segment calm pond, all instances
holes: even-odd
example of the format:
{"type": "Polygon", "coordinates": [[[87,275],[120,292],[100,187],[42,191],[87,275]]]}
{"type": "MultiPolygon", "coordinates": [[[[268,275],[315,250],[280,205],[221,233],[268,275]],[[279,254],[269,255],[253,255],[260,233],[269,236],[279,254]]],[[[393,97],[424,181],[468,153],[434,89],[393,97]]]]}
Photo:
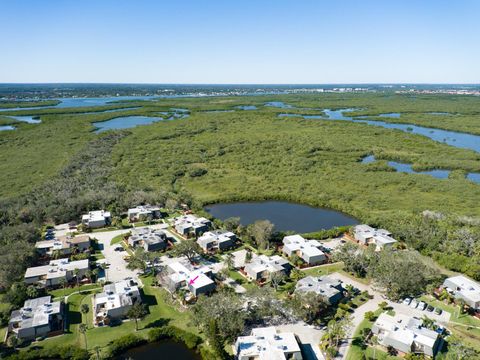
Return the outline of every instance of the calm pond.
{"type": "Polygon", "coordinates": [[[242,225],[247,225],[253,223],[258,220],[268,220],[274,224],[277,231],[293,231],[301,233],[311,232],[334,227],[358,224],[356,219],[343,213],[334,210],[322,208],[317,208],[305,205],[280,201],[264,201],[262,202],[246,202],[215,204],[206,206],[205,210],[213,216],[222,220],[232,217],[240,217],[240,221],[242,225]]]}
{"type": "Polygon", "coordinates": [[[95,132],[100,133],[109,130],[125,129],[130,128],[141,125],[148,125],[158,121],[164,120],[160,117],[135,116],[127,116],[125,117],[120,117],[114,118],[110,120],[99,122],[95,122],[91,124],[96,128],[95,132]]]}
{"type": "Polygon", "coordinates": [[[163,359],[188,360],[201,360],[200,355],[189,349],[182,343],[176,342],[170,340],[166,340],[147,344],[128,350],[123,354],[115,358],[118,360],[125,360],[129,359],[138,360],[163,359]]]}

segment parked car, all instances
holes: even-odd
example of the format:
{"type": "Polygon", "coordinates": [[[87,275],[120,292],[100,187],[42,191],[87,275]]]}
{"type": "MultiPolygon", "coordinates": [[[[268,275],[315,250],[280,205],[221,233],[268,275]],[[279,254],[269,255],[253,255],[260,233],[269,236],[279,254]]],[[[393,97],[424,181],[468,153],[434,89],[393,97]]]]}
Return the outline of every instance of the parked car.
{"type": "Polygon", "coordinates": [[[118,251],[124,251],[124,248],[122,246],[118,246],[113,250],[118,251]]]}
{"type": "Polygon", "coordinates": [[[417,308],[423,311],[423,309],[424,311],[427,305],[425,302],[421,301],[418,305],[418,307],[417,308]]]}
{"type": "Polygon", "coordinates": [[[443,314],[441,313],[443,312],[442,309],[438,308],[434,308],[436,309],[434,310],[437,315],[443,314]]]}
{"type": "Polygon", "coordinates": [[[435,308],[431,305],[428,305],[427,307],[427,311],[432,312],[434,309],[435,308]]]}
{"type": "Polygon", "coordinates": [[[417,300],[415,299],[414,298],[410,304],[410,307],[413,308],[417,308],[418,304],[419,304],[417,300]]]}
{"type": "Polygon", "coordinates": [[[409,305],[411,303],[412,299],[408,297],[404,299],[403,302],[404,305],[409,305]]]}

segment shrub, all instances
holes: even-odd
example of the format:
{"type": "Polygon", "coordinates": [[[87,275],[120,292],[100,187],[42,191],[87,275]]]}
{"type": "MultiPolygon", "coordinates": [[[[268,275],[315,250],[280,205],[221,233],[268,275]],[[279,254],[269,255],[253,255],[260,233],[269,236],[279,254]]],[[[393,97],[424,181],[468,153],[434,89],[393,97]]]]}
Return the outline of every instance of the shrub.
{"type": "Polygon", "coordinates": [[[145,342],[145,340],[139,336],[134,334],[129,334],[116,339],[111,342],[109,346],[109,350],[111,355],[117,355],[130,348],[140,345],[145,342]]]}
{"type": "Polygon", "coordinates": [[[59,360],[57,359],[85,360],[89,359],[89,355],[87,351],[81,348],[76,347],[71,345],[69,346],[56,346],[51,348],[45,349],[29,349],[27,353],[27,351],[23,351],[16,354],[11,355],[8,359],[17,360],[23,360],[46,359],[52,359],[59,360]]]}
{"type": "Polygon", "coordinates": [[[190,349],[196,348],[201,342],[201,338],[194,334],[183,330],[178,328],[174,326],[164,326],[162,327],[154,328],[148,332],[148,337],[149,341],[156,341],[164,339],[175,339],[173,340],[184,342],[186,346],[190,349]]]}

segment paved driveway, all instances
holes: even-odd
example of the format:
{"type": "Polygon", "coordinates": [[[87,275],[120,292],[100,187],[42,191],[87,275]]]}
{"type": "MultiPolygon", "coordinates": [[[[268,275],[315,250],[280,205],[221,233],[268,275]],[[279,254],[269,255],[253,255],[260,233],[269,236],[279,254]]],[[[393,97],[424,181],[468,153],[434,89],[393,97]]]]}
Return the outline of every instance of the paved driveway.
{"type": "Polygon", "coordinates": [[[276,328],[282,332],[291,332],[295,333],[298,337],[301,343],[302,348],[306,356],[306,360],[324,360],[324,357],[321,352],[319,346],[323,332],[323,331],[313,326],[307,324],[303,322],[299,322],[294,324],[277,325],[276,328]]]}
{"type": "MultiPolygon", "coordinates": [[[[104,262],[110,264],[106,272],[106,277],[108,280],[113,282],[121,280],[131,276],[135,281],[139,282],[138,274],[138,270],[133,271],[126,268],[127,263],[123,258],[128,255],[126,251],[115,251],[114,249],[120,245],[118,244],[110,245],[111,240],[118,235],[129,233],[130,229],[124,229],[118,230],[92,233],[90,234],[90,238],[96,238],[103,248],[101,251],[105,258],[104,260],[97,261],[101,263],[104,262]]],[[[156,225],[147,226],[154,229],[164,229],[169,226],[166,224],[156,224],[156,225]]]]}

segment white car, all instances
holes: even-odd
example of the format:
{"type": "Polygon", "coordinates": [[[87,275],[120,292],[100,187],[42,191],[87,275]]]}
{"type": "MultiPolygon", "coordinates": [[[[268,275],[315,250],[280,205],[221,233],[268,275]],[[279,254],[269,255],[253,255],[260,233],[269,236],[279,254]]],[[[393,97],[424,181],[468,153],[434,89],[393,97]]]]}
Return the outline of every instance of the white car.
{"type": "Polygon", "coordinates": [[[403,302],[404,305],[409,305],[411,303],[412,299],[408,297],[404,299],[403,302]]]}
{"type": "Polygon", "coordinates": [[[417,308],[418,304],[418,301],[414,299],[413,299],[411,303],[410,302],[410,307],[413,308],[417,308]]]}
{"type": "Polygon", "coordinates": [[[425,302],[421,301],[418,305],[418,307],[417,308],[423,311],[427,306],[427,304],[425,302]]]}

